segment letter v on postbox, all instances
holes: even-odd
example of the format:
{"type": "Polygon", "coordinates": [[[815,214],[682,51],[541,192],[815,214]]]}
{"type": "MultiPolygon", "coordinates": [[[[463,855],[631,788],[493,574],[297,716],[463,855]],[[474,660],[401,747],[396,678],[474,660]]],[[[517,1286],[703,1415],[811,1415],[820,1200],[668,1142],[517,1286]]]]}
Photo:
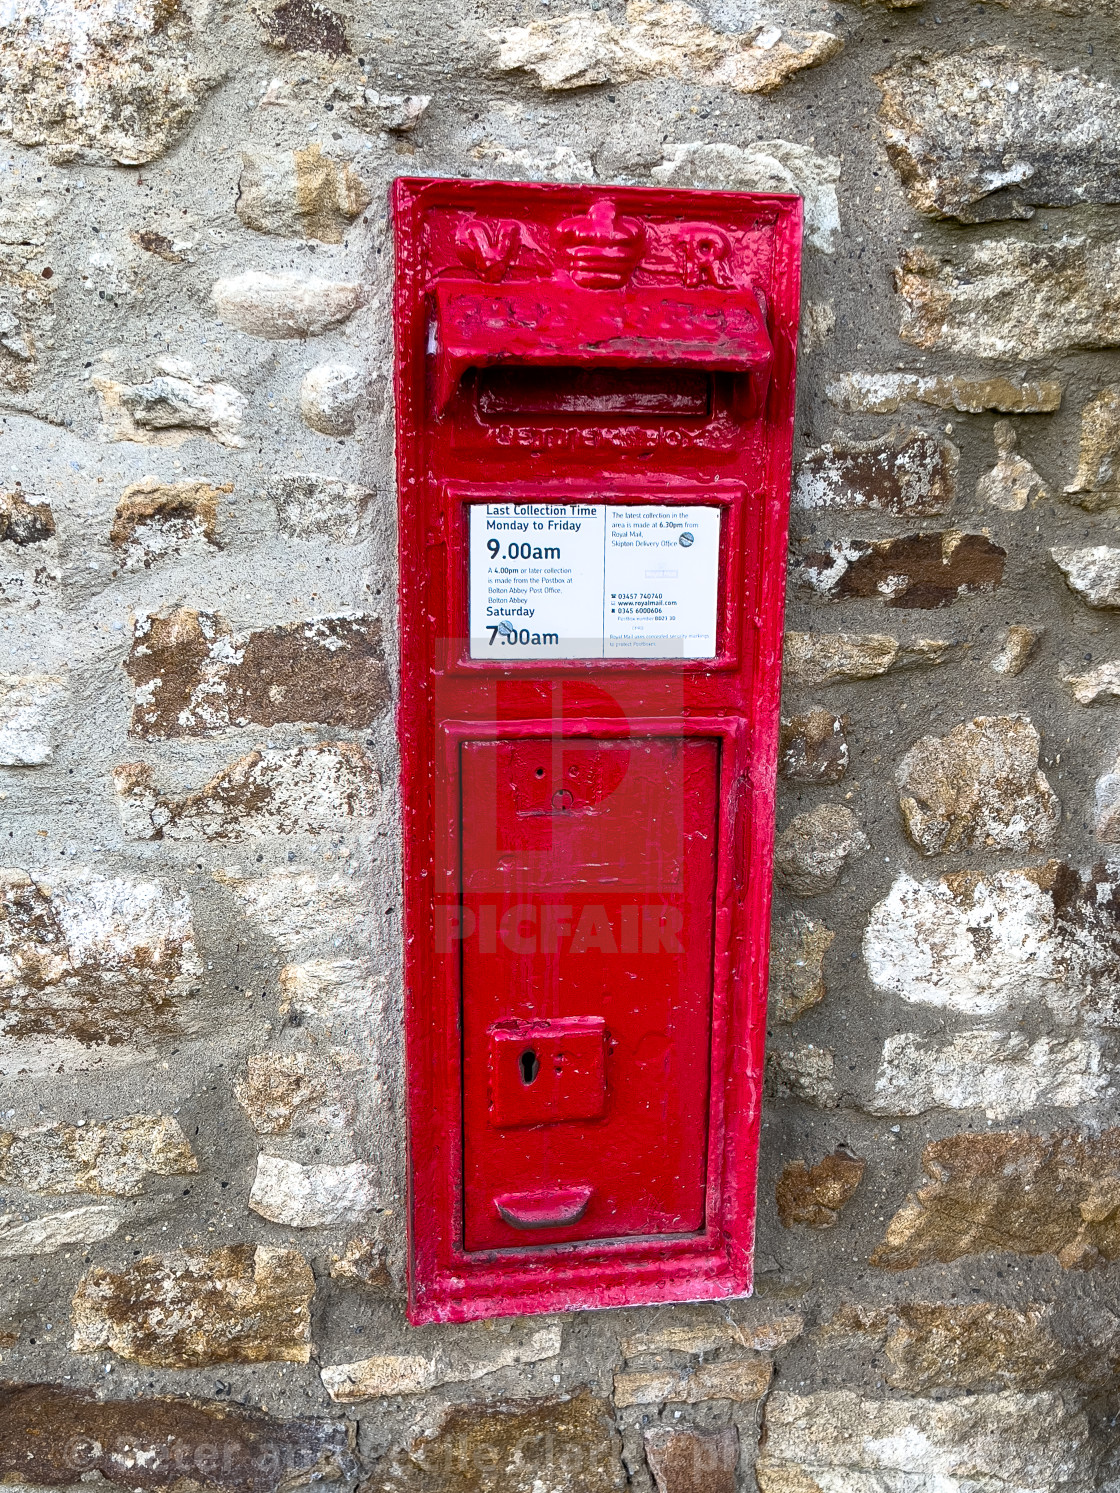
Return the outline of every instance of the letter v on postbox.
{"type": "Polygon", "coordinates": [[[415,1322],[749,1294],[763,1052],[783,599],[799,296],[801,199],[779,195],[401,179],[394,185],[401,658],[399,722],[404,826],[406,1060],[410,1158],[409,1318],[415,1322]]]}

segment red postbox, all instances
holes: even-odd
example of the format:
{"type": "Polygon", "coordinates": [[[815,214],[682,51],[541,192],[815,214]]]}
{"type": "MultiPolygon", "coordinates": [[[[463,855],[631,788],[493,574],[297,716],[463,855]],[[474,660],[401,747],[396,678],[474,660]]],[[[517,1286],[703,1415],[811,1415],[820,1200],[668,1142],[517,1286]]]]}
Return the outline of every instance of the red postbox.
{"type": "Polygon", "coordinates": [[[406,1032],[410,1146],[410,1317],[414,1322],[739,1295],[750,1291],[764,1028],[783,599],[799,291],[801,200],[785,196],[404,179],[395,184],[401,683],[399,720],[404,821],[406,1032]]]}

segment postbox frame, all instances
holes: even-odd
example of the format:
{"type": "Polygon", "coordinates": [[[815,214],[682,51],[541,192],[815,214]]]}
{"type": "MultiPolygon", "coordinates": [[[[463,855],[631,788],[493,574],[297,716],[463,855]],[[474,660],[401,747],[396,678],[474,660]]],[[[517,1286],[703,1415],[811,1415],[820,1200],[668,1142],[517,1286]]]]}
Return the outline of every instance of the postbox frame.
{"type": "MultiPolygon", "coordinates": [[[[394,183],[392,204],[398,262],[396,297],[401,686],[399,709],[403,827],[406,1071],[408,1076],[409,1182],[409,1319],[415,1323],[668,1301],[717,1299],[750,1294],[758,1138],[762,1085],[784,588],[799,278],[801,201],[787,196],[603,188],[626,211],[647,211],[651,201],[687,213],[740,207],[776,224],[771,282],[766,287],[774,356],[761,422],[754,489],[747,500],[735,496],[737,479],[699,486],[678,472],[657,478],[666,501],[724,503],[740,527],[730,551],[742,568],[737,577],[721,565],[723,648],[717,660],[628,662],[588,659],[494,665],[468,657],[464,503],[486,497],[487,479],[437,478],[424,468],[421,432],[433,396],[425,365],[428,332],[423,262],[424,213],[434,203],[518,201],[530,216],[543,202],[578,199],[580,188],[402,179],[394,183]],[[460,974],[457,950],[436,951],[436,897],[458,874],[458,760],[462,742],[560,736],[576,738],[699,736],[720,742],[706,1214],[700,1234],[467,1252],[462,1247],[462,1128],[460,974]],[[529,702],[534,680],[588,675],[606,681],[620,673],[682,685],[685,703],[676,722],[635,709],[625,723],[590,712],[562,722],[507,710],[498,721],[467,715],[437,708],[442,679],[486,689],[486,676],[499,677],[515,698],[521,679],[529,702]],[[735,710],[704,696],[707,683],[748,674],[751,683],[735,710]],[[461,637],[447,640],[416,621],[434,614],[455,617],[461,637]]],[[[621,502],[648,500],[651,484],[616,473],[593,489],[621,502]]],[[[526,501],[549,500],[548,484],[536,480],[521,487],[526,501]]],[[[587,500],[578,475],[563,486],[567,501],[587,500]]]]}

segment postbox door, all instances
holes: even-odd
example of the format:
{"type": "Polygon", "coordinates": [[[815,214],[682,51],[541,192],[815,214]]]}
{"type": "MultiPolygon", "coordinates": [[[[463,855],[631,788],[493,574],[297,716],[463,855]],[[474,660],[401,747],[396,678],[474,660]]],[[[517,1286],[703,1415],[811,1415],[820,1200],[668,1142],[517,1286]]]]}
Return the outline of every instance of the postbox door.
{"type": "Polygon", "coordinates": [[[696,1233],[704,1228],[712,1016],[713,916],[717,858],[719,743],[712,739],[663,736],[633,740],[536,738],[466,742],[461,749],[463,928],[472,930],[462,943],[464,1243],[468,1251],[507,1249],[572,1241],[696,1233]]]}

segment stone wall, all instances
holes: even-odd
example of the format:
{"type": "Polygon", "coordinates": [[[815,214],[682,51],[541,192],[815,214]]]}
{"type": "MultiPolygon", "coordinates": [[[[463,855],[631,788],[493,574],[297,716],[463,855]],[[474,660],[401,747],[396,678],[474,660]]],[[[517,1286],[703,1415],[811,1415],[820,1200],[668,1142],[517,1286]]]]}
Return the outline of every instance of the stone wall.
{"type": "Polygon", "coordinates": [[[609,0],[380,5],[354,0],[16,0],[0,9],[0,837],[0,1481],[279,1493],[320,1478],[373,1493],[732,1493],[1080,1493],[1115,1485],[1120,1138],[1113,1078],[1120,1022],[1120,363],[1120,7],[1115,0],[609,0]],[[592,1313],[414,1330],[405,1325],[399,846],[393,713],[396,636],[388,182],[399,173],[800,191],[807,217],[768,1078],[754,1299],[725,1305],[592,1313]]]}

